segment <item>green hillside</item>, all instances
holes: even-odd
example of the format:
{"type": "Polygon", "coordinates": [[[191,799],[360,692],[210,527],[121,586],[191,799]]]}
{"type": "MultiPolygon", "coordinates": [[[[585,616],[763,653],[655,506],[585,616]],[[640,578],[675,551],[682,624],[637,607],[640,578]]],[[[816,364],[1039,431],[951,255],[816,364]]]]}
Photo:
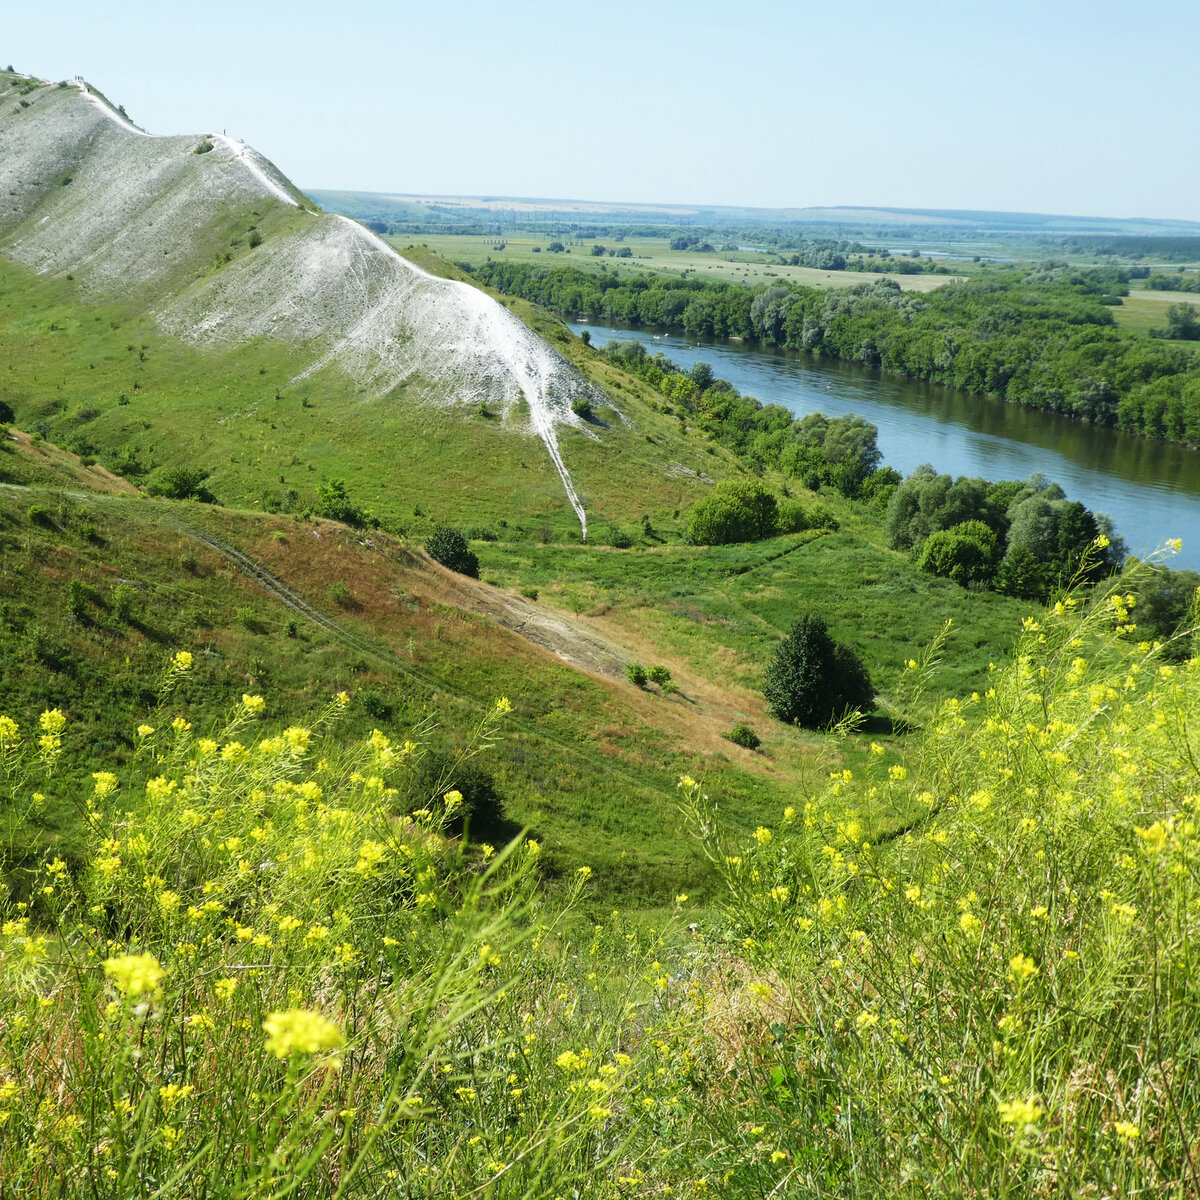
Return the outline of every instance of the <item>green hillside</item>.
{"type": "Polygon", "coordinates": [[[264,156],[220,134],[151,138],[83,82],[57,84],[0,72],[0,1196],[145,1200],[553,1200],[1149,1196],[1180,1200],[1200,1194],[1200,946],[1197,604],[1163,647],[1188,598],[1134,561],[1111,579],[1092,517],[1031,487],[1065,561],[1027,557],[1023,602],[982,588],[997,534],[956,509],[955,487],[1000,525],[1024,487],[875,471],[874,428],[850,421],[803,441],[791,419],[709,381],[594,351],[530,302],[488,293],[424,248],[399,253],[356,224],[318,211],[264,156]],[[826,724],[810,729],[772,717],[764,689],[801,691],[826,724]],[[917,539],[935,545],[970,587],[918,569],[894,533],[917,539]],[[460,573],[434,560],[438,542],[455,546],[460,573]]]}

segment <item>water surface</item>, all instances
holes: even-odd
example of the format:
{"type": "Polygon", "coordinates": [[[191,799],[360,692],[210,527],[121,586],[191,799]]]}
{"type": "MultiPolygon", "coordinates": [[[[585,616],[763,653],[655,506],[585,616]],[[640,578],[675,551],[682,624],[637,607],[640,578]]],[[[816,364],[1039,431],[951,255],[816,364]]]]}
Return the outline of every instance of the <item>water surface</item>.
{"type": "Polygon", "coordinates": [[[602,324],[571,323],[573,331],[589,330],[593,345],[602,346],[612,340],[635,339],[687,369],[702,360],[711,364],[715,374],[762,402],[780,404],[799,416],[818,410],[832,416],[854,413],[877,425],[884,462],[907,475],[921,463],[931,463],[938,472],[990,479],[1024,479],[1038,471],[1059,483],[1070,498],[1110,516],[1132,552],[1144,555],[1174,536],[1183,538],[1183,552],[1169,560],[1173,566],[1200,570],[1200,452],[1073,421],[1059,415],[968,395],[948,388],[782,350],[737,342],[702,343],[684,336],[614,328],[602,324]]]}

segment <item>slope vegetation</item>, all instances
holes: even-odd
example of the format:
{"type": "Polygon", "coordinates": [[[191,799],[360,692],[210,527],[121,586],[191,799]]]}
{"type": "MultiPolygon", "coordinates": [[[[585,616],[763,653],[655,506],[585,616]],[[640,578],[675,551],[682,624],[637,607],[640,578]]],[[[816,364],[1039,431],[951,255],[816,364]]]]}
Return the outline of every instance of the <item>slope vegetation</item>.
{"type": "MultiPolygon", "coordinates": [[[[407,400],[425,406],[497,406],[505,428],[538,437],[584,537],[587,514],[560,445],[560,430],[572,431],[578,440],[597,440],[624,417],[568,360],[498,302],[463,281],[438,277],[417,266],[355,222],[318,212],[269,161],[248,147],[218,134],[155,138],[138,129],[84,83],[54,85],[0,72],[0,86],[17,101],[0,103],[0,254],[39,275],[68,278],[79,298],[149,315],[156,330],[210,353],[226,353],[254,340],[278,348],[284,371],[280,385],[308,391],[315,376],[342,400],[407,400]],[[608,425],[587,420],[588,405],[608,407],[608,425]]],[[[520,457],[520,442],[510,438],[510,457],[520,457]]]]}

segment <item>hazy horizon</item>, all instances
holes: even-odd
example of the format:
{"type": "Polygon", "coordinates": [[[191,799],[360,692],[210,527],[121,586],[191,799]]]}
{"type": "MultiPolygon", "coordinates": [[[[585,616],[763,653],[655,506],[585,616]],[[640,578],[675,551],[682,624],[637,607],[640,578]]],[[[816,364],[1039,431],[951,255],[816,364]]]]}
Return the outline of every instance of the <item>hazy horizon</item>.
{"type": "Polygon", "coordinates": [[[645,6],[622,0],[586,12],[532,0],[502,8],[465,0],[448,17],[420,6],[364,0],[338,21],[311,0],[244,5],[215,0],[200,11],[166,9],[137,0],[106,8],[64,0],[51,22],[20,8],[7,16],[0,61],[48,79],[84,75],[153,134],[223,129],[255,146],[304,188],[427,196],[638,197],[613,203],[769,208],[849,207],[1200,220],[1200,166],[1180,142],[1198,91],[1180,48],[1200,41],[1200,8],[1175,0],[1150,0],[1136,11],[1114,0],[1041,6],[1029,0],[959,6],[927,0],[902,8],[877,0],[850,0],[839,6],[752,0],[735,8],[712,0],[645,6]]]}

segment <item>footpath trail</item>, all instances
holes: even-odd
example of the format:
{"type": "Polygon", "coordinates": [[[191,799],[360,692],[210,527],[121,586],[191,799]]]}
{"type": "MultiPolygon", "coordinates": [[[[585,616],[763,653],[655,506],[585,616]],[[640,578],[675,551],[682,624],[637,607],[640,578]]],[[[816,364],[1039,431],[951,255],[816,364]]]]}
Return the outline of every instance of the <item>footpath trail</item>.
{"type": "MultiPolygon", "coordinates": [[[[403,552],[407,567],[421,575],[429,601],[481,617],[532,647],[610,685],[626,687],[625,668],[634,660],[662,657],[656,648],[630,630],[610,621],[586,620],[444,569],[420,552],[407,547],[403,552]]],[[[150,501],[140,496],[0,483],[0,491],[27,494],[51,491],[70,498],[119,509],[217,553],[278,603],[343,647],[370,658],[428,691],[450,696],[470,708],[486,707],[486,701],[457,684],[452,675],[427,668],[396,652],[383,637],[369,637],[321,610],[256,558],[197,521],[185,519],[170,501],[150,501]]],[[[668,704],[657,701],[645,715],[696,750],[729,752],[721,731],[745,718],[757,699],[725,685],[720,688],[682,662],[669,658],[664,661],[681,685],[681,694],[668,704]]],[[[536,736],[575,754],[583,748],[539,724],[536,736]]],[[[624,768],[607,760],[605,769],[622,777],[624,768]]],[[[772,773],[763,763],[752,762],[749,769],[772,773]]],[[[337,527],[341,533],[354,537],[352,530],[337,527]]]]}

